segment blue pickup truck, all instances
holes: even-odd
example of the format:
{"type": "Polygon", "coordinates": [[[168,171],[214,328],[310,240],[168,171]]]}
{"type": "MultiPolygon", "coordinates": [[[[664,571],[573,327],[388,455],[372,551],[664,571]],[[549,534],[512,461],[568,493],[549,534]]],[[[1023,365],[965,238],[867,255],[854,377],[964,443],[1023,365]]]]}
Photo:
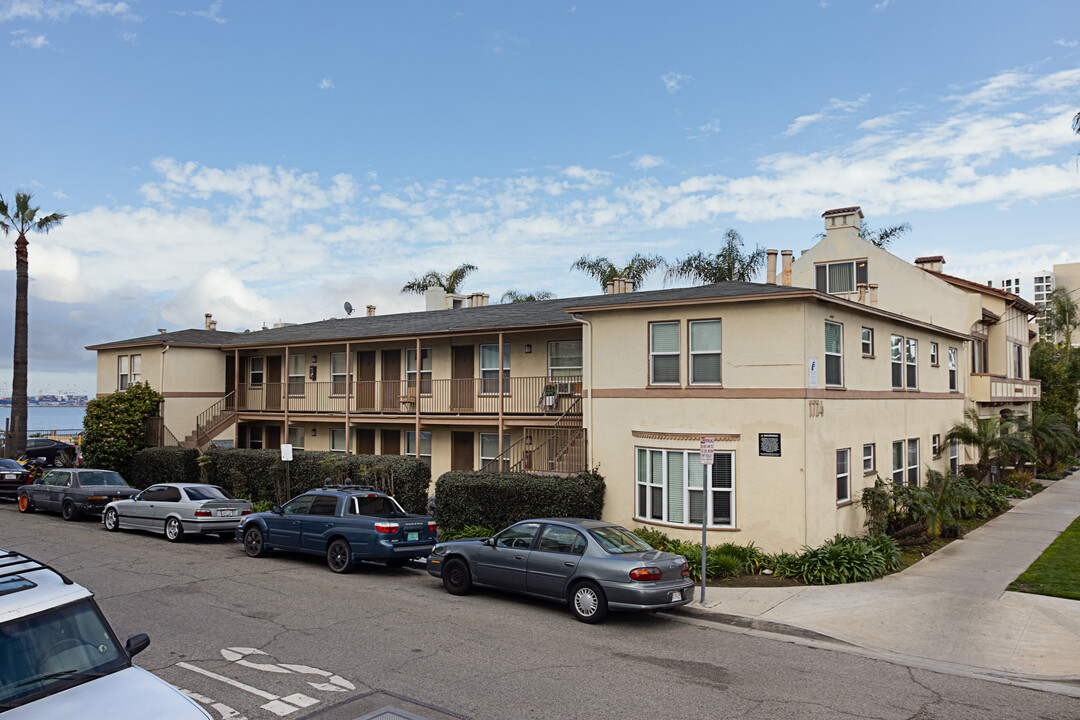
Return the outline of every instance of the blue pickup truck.
{"type": "Polygon", "coordinates": [[[336,573],[345,573],[359,560],[375,560],[391,566],[399,566],[409,559],[427,556],[437,540],[437,527],[433,517],[406,513],[392,497],[367,486],[343,485],[329,485],[307,492],[270,511],[246,516],[236,529],[236,537],[250,557],[263,557],[273,549],[325,555],[329,568],[336,573]]]}

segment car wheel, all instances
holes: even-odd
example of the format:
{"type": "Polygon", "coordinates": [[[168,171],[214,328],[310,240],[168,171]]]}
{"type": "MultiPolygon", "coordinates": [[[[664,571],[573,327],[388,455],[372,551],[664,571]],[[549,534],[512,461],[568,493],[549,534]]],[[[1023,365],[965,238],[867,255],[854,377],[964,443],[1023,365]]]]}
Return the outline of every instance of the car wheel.
{"type": "Polygon", "coordinates": [[[171,542],[179,542],[183,540],[184,536],[184,531],[181,523],[178,518],[173,517],[167,519],[165,526],[165,534],[167,539],[171,542]]]}
{"type": "Polygon", "coordinates": [[[350,569],[352,564],[351,555],[351,549],[347,541],[341,539],[337,539],[331,543],[327,550],[326,556],[328,565],[331,570],[336,573],[345,573],[350,569]]]}
{"type": "Polygon", "coordinates": [[[456,595],[466,595],[471,589],[472,585],[471,574],[467,563],[463,560],[455,558],[446,562],[442,572],[442,576],[444,588],[451,594],[456,595]]]}
{"type": "Polygon", "coordinates": [[[607,617],[608,611],[607,602],[600,587],[591,581],[584,581],[574,586],[571,591],[569,599],[570,608],[576,618],[580,621],[587,623],[597,623],[602,621],[607,617]]]}
{"type": "Polygon", "coordinates": [[[27,493],[20,493],[18,500],[18,508],[21,513],[32,513],[35,509],[27,493]]]}
{"type": "Polygon", "coordinates": [[[78,519],[80,514],[74,504],[71,500],[65,500],[62,504],[61,513],[64,520],[69,521],[73,521],[78,519]]]}
{"type": "Polygon", "coordinates": [[[268,551],[265,546],[264,536],[261,530],[256,526],[248,529],[243,536],[244,548],[247,555],[254,558],[264,557],[268,551]]]}
{"type": "Polygon", "coordinates": [[[118,513],[115,508],[108,508],[105,513],[103,522],[105,529],[111,532],[116,532],[119,528],[119,522],[118,513]]]}
{"type": "Polygon", "coordinates": [[[64,460],[61,452],[54,455],[52,461],[52,465],[58,468],[64,466],[64,460]]]}

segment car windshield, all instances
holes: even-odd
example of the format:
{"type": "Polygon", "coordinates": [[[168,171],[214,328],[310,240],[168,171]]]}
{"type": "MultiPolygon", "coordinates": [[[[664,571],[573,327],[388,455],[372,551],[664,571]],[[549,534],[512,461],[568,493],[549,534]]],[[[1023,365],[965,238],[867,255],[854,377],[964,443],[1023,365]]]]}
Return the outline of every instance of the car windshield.
{"type": "Polygon", "coordinates": [[[603,549],[610,553],[617,554],[651,551],[655,549],[629,531],[619,526],[608,526],[590,529],[589,533],[596,539],[603,549]]]}
{"type": "Polygon", "coordinates": [[[19,619],[0,625],[0,711],[105,674],[127,665],[127,656],[117,645],[114,637],[95,606],[87,598],[75,603],[27,618],[19,619]]]}
{"type": "Polygon", "coordinates": [[[186,487],[185,491],[189,499],[194,501],[205,500],[234,499],[217,486],[196,486],[194,487],[186,487]]]}
{"type": "Polygon", "coordinates": [[[0,468],[4,469],[15,470],[19,470],[23,469],[21,465],[14,460],[8,459],[0,459],[0,468]]]}
{"type": "Polygon", "coordinates": [[[111,471],[79,472],[79,481],[81,486],[110,486],[127,487],[127,484],[119,474],[111,471]]]}

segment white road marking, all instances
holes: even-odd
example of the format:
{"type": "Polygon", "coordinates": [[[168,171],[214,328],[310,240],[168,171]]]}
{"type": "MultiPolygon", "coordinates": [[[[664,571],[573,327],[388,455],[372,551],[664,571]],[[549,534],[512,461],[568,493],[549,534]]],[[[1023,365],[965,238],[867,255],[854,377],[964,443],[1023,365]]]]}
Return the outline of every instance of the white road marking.
{"type": "Polygon", "coordinates": [[[246,656],[255,655],[270,656],[266,652],[255,648],[239,647],[224,648],[220,652],[224,659],[242,666],[267,672],[282,674],[296,673],[321,676],[329,679],[329,683],[307,682],[310,687],[327,692],[343,692],[356,689],[355,685],[341,677],[333,673],[306,665],[288,664],[258,663],[245,659],[246,656]]]}
{"type": "Polygon", "coordinates": [[[220,681],[254,695],[271,701],[278,700],[280,696],[275,695],[230,678],[198,667],[185,662],[181,662],[176,665],[177,666],[220,681]]]}
{"type": "Polygon", "coordinates": [[[198,702],[209,706],[218,712],[221,716],[221,720],[247,720],[247,718],[234,709],[222,703],[215,702],[210,698],[193,691],[182,689],[180,691],[192,699],[198,702]]]}
{"type": "Polygon", "coordinates": [[[279,716],[284,716],[296,711],[298,708],[278,700],[275,700],[260,706],[264,709],[274,713],[279,716]]]}
{"type": "Polygon", "coordinates": [[[312,706],[310,705],[318,704],[319,700],[298,693],[296,694],[284,697],[283,700],[290,702],[302,708],[312,706]]]}

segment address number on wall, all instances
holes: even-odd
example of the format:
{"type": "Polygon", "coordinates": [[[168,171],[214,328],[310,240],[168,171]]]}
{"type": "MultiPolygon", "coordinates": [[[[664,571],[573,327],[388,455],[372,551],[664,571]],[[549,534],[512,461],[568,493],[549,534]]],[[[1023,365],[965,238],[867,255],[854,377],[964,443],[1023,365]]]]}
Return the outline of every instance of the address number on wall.
{"type": "Polygon", "coordinates": [[[809,412],[809,416],[812,418],[819,417],[823,417],[825,413],[824,408],[824,401],[819,399],[808,400],[809,412]]]}

